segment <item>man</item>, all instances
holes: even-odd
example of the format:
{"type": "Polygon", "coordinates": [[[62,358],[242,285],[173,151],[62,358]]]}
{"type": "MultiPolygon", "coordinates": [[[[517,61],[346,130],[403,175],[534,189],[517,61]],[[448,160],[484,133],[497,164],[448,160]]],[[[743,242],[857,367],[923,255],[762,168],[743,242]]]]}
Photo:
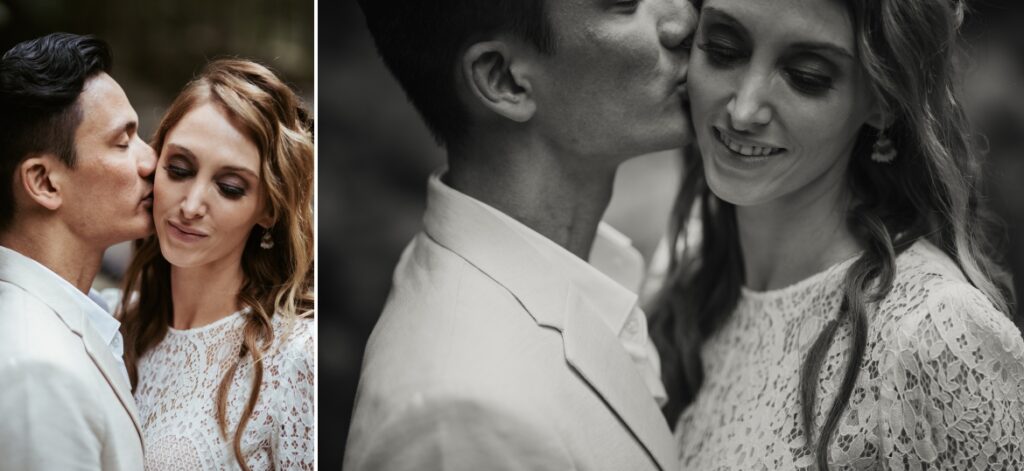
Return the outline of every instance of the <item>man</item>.
{"type": "Polygon", "coordinates": [[[646,321],[634,294],[643,270],[639,256],[622,236],[598,224],[610,198],[616,167],[634,155],[680,147],[689,139],[690,127],[682,99],[690,37],[697,14],[686,0],[609,1],[605,0],[515,0],[424,2],[420,0],[368,0],[361,5],[381,55],[448,154],[448,170],[430,177],[424,229],[405,251],[395,273],[393,291],[368,343],[345,459],[345,470],[480,470],[511,469],[666,470],[678,468],[675,443],[657,404],[664,396],[656,354],[646,334],[646,321]]]}
{"type": "Polygon", "coordinates": [[[90,288],[106,248],[118,242],[144,237],[152,232],[150,178],[155,166],[155,152],[137,135],[138,118],[120,86],[110,77],[111,57],[106,43],[92,37],[58,33],[18,44],[0,58],[0,177],[6,181],[0,187],[0,418],[0,469],[37,470],[140,470],[143,466],[140,426],[121,354],[123,347],[118,322],[97,303],[100,299],[90,288]]]}

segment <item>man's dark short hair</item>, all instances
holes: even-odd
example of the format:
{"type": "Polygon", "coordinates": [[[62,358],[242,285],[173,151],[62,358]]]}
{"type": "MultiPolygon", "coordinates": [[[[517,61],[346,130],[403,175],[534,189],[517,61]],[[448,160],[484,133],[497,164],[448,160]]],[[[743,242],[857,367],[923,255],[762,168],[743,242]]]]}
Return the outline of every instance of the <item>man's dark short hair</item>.
{"type": "Polygon", "coordinates": [[[89,78],[112,69],[112,59],[108,44],[94,37],[55,32],[49,35],[17,44],[0,58],[0,178],[7,179],[0,187],[0,230],[6,230],[14,217],[13,180],[16,167],[31,154],[54,153],[69,167],[74,167],[76,159],[74,135],[84,115],[77,100],[89,78]]]}
{"type": "Polygon", "coordinates": [[[461,139],[469,126],[468,114],[460,102],[456,90],[456,70],[462,53],[472,42],[484,40],[497,33],[510,33],[528,42],[545,54],[554,49],[554,40],[545,9],[545,0],[358,0],[380,55],[419,112],[439,143],[451,145],[461,139]]]}

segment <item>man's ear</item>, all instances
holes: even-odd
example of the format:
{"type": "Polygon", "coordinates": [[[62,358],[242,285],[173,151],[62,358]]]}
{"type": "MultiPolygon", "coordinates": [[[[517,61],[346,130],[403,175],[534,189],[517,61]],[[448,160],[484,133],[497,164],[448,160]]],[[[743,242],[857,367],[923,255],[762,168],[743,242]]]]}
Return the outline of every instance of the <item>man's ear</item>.
{"type": "Polygon", "coordinates": [[[53,154],[42,154],[30,157],[23,161],[17,168],[16,176],[29,199],[49,210],[56,210],[61,207],[63,200],[62,190],[68,182],[70,169],[53,154]]]}
{"type": "Polygon", "coordinates": [[[470,46],[462,57],[461,72],[468,87],[483,106],[507,118],[517,122],[525,122],[532,118],[536,110],[536,105],[531,92],[531,85],[520,65],[512,47],[506,42],[497,40],[476,43],[470,46]]]}

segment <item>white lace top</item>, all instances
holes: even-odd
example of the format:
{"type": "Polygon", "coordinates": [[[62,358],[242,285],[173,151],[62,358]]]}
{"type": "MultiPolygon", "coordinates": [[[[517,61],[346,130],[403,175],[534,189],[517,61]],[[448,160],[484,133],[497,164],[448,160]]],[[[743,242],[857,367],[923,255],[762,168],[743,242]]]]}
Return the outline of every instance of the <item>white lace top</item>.
{"type": "MultiPolygon", "coordinates": [[[[830,446],[830,469],[1024,469],[1024,341],[1016,327],[979,292],[965,281],[951,260],[931,245],[920,241],[897,258],[897,274],[892,292],[875,308],[869,308],[867,348],[855,389],[830,446]]],[[[675,431],[681,447],[681,469],[705,470],[724,469],[801,469],[813,467],[814,458],[801,429],[798,373],[811,345],[827,321],[836,317],[840,301],[839,285],[852,259],[789,287],[766,292],[743,291],[738,307],[722,329],[703,345],[704,383],[695,401],[681,415],[675,431]]],[[[839,387],[849,341],[849,329],[842,325],[822,367],[814,427],[819,430],[839,387]]]]}
{"type": "MultiPolygon", "coordinates": [[[[202,327],[188,330],[170,329],[165,339],[139,360],[139,384],[134,392],[143,428],[146,469],[153,471],[180,471],[239,469],[231,443],[234,431],[248,398],[253,370],[248,355],[235,374],[228,397],[228,441],[221,437],[215,414],[216,391],[224,373],[238,356],[246,310],[202,327]]],[[[274,344],[264,359],[263,379],[258,400],[241,442],[246,463],[253,471],[270,470],[313,470],[314,386],[314,351],[315,325],[313,319],[303,319],[293,322],[291,331],[286,331],[287,323],[279,316],[273,316],[274,344]]]]}

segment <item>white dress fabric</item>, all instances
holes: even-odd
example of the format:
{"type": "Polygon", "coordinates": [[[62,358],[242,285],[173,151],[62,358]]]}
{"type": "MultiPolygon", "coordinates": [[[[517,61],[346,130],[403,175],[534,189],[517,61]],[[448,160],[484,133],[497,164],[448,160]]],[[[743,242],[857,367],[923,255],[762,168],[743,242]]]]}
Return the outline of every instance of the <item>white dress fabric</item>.
{"type": "MultiPolygon", "coordinates": [[[[853,393],[830,445],[830,469],[1024,469],[1024,341],[1016,327],[976,289],[966,282],[951,260],[928,242],[918,242],[898,257],[894,288],[879,305],[869,305],[867,344],[864,360],[853,393]]],[[[814,457],[802,433],[799,393],[800,369],[817,334],[837,314],[841,298],[840,283],[853,260],[849,260],[789,287],[765,292],[743,291],[738,306],[726,324],[702,346],[704,382],[696,400],[682,414],[676,427],[682,469],[706,470],[727,469],[813,469],[814,457]]],[[[842,324],[821,368],[814,424],[816,434],[838,392],[850,340],[848,326],[842,324]]]]}
{"type": "MultiPolygon", "coordinates": [[[[247,356],[236,371],[227,400],[228,439],[222,438],[216,419],[216,391],[224,374],[238,356],[247,309],[205,326],[187,330],[170,329],[164,340],[139,359],[139,381],[134,394],[140,414],[144,436],[146,469],[153,471],[240,470],[232,448],[233,433],[248,399],[253,371],[252,361],[247,356]]],[[[246,463],[253,471],[272,470],[313,469],[314,459],[313,435],[314,421],[314,353],[315,325],[313,319],[300,319],[290,323],[275,315],[272,319],[274,342],[264,360],[263,380],[258,401],[240,442],[246,463]]]]}

